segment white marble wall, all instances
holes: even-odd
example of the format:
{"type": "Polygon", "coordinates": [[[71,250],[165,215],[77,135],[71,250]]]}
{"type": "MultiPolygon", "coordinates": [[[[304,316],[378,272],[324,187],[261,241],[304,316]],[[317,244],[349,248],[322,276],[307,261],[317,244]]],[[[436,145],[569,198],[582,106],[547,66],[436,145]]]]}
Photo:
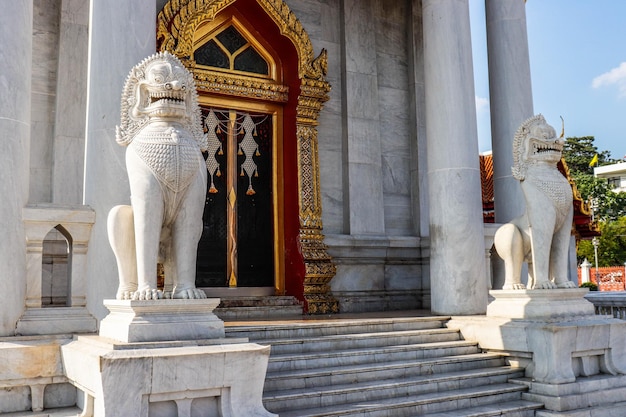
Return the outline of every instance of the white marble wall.
{"type": "Polygon", "coordinates": [[[316,53],[324,47],[329,53],[327,79],[331,85],[330,99],[325,105],[320,117],[319,136],[324,232],[339,271],[331,283],[333,292],[341,301],[343,311],[363,309],[397,308],[409,298],[416,307],[423,295],[423,255],[424,240],[414,238],[428,232],[425,168],[426,164],[424,122],[419,119],[417,109],[423,108],[423,74],[421,60],[421,3],[409,1],[390,2],[382,0],[326,2],[322,1],[286,0],[287,4],[300,20],[311,38],[316,53]]]}
{"type": "Polygon", "coordinates": [[[411,92],[409,88],[409,70],[408,43],[413,41],[407,35],[407,15],[412,10],[409,2],[376,1],[373,10],[376,17],[376,61],[377,67],[381,148],[385,234],[392,236],[415,236],[415,230],[412,219],[411,194],[412,183],[410,174],[411,158],[411,128],[414,124],[415,117],[411,112],[411,92]]]}
{"type": "Polygon", "coordinates": [[[374,11],[376,0],[343,0],[342,5],[342,24],[344,25],[342,49],[344,64],[342,71],[344,79],[343,97],[344,137],[344,192],[348,196],[343,200],[344,216],[344,232],[351,234],[381,235],[385,233],[382,163],[382,154],[379,92],[376,41],[377,42],[376,19],[374,11]]]}
{"type": "Polygon", "coordinates": [[[411,155],[410,173],[411,177],[411,198],[413,227],[417,235],[423,237],[429,236],[429,217],[428,196],[427,159],[426,122],[424,115],[425,103],[425,90],[423,52],[423,39],[422,6],[421,0],[411,0],[411,9],[407,12],[410,17],[407,30],[410,41],[408,48],[409,78],[409,105],[412,118],[409,124],[411,155]]]}
{"type": "Polygon", "coordinates": [[[25,236],[22,221],[22,207],[27,203],[29,187],[30,131],[31,107],[31,64],[33,6],[32,1],[25,0],[16,2],[4,2],[0,16],[0,60],[3,66],[0,72],[0,180],[0,229],[2,233],[2,241],[0,245],[0,263],[2,270],[0,277],[0,286],[4,294],[11,295],[3,297],[2,306],[0,310],[0,336],[13,335],[16,323],[23,310],[26,280],[26,257],[25,236]]]}
{"type": "Polygon", "coordinates": [[[288,4],[304,25],[316,51],[326,48],[329,54],[329,69],[327,78],[333,87],[320,117],[319,134],[324,230],[333,234],[413,236],[422,228],[414,210],[420,199],[417,184],[419,178],[410,173],[418,171],[414,159],[417,153],[417,124],[423,133],[423,121],[418,123],[415,100],[423,100],[423,77],[420,73],[420,66],[410,62],[408,42],[414,40],[408,31],[420,31],[417,39],[421,39],[421,27],[408,27],[410,20],[406,16],[416,8],[410,1],[390,2],[379,0],[351,2],[315,2],[296,0],[286,0],[288,4]]]}
{"type": "Polygon", "coordinates": [[[155,53],[155,41],[156,4],[152,2],[139,2],[123,0],[111,0],[107,1],[91,0],[90,53],[88,84],[85,168],[85,184],[84,203],[95,209],[96,217],[88,253],[87,292],[88,306],[93,315],[101,320],[107,313],[102,303],[103,298],[115,298],[118,279],[115,258],[108,241],[106,230],[106,220],[109,210],[117,204],[130,204],[130,193],[125,162],[125,150],[115,142],[115,126],[120,123],[120,97],[124,82],[131,68],[143,59],[155,53]]]}
{"type": "Polygon", "coordinates": [[[53,139],[54,147],[54,158],[52,189],[52,202],[60,204],[82,204],[85,144],[85,130],[87,87],[88,29],[89,13],[89,0],[62,0],[60,16],[58,52],[59,69],[57,73],[55,130],[53,139]]]}
{"type": "Polygon", "coordinates": [[[56,90],[58,59],[60,0],[35,0],[33,1],[32,82],[31,129],[30,182],[29,203],[43,203],[52,201],[52,178],[54,149],[53,144],[55,114],[56,90]]]}

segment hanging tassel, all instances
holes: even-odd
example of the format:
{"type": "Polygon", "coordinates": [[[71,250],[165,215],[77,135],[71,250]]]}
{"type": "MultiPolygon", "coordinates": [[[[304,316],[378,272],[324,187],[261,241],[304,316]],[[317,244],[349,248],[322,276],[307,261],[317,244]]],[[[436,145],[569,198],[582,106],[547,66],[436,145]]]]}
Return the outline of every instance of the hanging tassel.
{"type": "Polygon", "coordinates": [[[218,155],[222,155],[224,154],[223,149],[220,145],[220,148],[218,154],[218,155]]]}
{"type": "Polygon", "coordinates": [[[256,126],[256,124],[253,131],[253,136],[258,136],[256,126]]]}
{"type": "Polygon", "coordinates": [[[218,123],[217,130],[217,134],[221,134],[222,132],[221,128],[220,127],[218,123]]]}
{"type": "Polygon", "coordinates": [[[244,177],[242,176],[246,175],[244,174],[244,170],[242,166],[240,176],[244,177]]]}
{"type": "Polygon", "coordinates": [[[243,128],[242,126],[239,132],[239,134],[243,135],[245,133],[243,128]]]}
{"type": "Polygon", "coordinates": [[[217,177],[221,177],[221,175],[222,175],[220,170],[218,167],[216,174],[217,177]]]}
{"type": "Polygon", "coordinates": [[[238,151],[238,155],[241,156],[243,155],[243,150],[242,152],[241,146],[239,146],[238,151]]]}
{"type": "Polygon", "coordinates": [[[259,157],[260,155],[261,157],[260,151],[259,153],[258,146],[255,153],[255,156],[259,157]]]}
{"type": "Polygon", "coordinates": [[[251,185],[249,185],[249,187],[246,193],[246,195],[253,195],[257,193],[253,190],[253,189],[251,185]]]}
{"type": "Polygon", "coordinates": [[[209,193],[213,194],[218,193],[218,191],[212,184],[209,190],[209,193]]]}
{"type": "Polygon", "coordinates": [[[258,170],[255,170],[254,177],[258,177],[257,178],[259,177],[258,170]]]}

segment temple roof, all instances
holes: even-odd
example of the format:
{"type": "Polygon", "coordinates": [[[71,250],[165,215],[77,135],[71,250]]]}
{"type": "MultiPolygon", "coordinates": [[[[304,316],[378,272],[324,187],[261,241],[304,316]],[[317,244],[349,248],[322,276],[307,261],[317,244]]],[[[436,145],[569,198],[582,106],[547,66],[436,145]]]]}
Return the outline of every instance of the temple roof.
{"type": "MultiPolygon", "coordinates": [[[[563,158],[558,164],[558,169],[568,180],[572,188],[573,195],[574,217],[574,223],[573,225],[577,239],[589,239],[600,235],[599,229],[597,223],[592,221],[591,216],[591,212],[588,205],[582,198],[578,190],[574,181],[571,177],[565,160],[563,158]]],[[[481,187],[482,191],[483,221],[486,223],[495,223],[494,200],[493,171],[493,158],[492,154],[483,154],[479,156],[480,160],[481,187]]]]}

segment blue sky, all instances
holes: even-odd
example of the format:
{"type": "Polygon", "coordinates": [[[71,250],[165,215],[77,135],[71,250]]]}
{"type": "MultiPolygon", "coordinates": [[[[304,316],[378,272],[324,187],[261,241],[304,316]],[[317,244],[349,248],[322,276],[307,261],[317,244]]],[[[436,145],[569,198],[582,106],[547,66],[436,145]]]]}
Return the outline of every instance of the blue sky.
{"type": "MultiPolygon", "coordinates": [[[[559,115],[565,119],[565,136],[594,136],[597,149],[610,151],[613,158],[620,159],[626,155],[626,0],[526,0],[526,12],[534,109],[535,114],[540,113],[559,131],[561,123],[559,115]]],[[[481,152],[491,150],[489,118],[489,96],[484,8],[484,0],[469,0],[470,5],[477,109],[479,148],[481,152]]]]}

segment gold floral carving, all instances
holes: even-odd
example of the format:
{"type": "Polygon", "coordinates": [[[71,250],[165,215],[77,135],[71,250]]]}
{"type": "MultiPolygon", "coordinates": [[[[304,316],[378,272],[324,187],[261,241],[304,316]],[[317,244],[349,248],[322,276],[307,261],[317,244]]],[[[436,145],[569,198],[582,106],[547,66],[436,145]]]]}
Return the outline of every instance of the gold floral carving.
{"type": "MultiPolygon", "coordinates": [[[[309,314],[339,313],[339,302],[332,296],[329,285],[337,270],[324,242],[320,183],[317,130],[319,113],[329,97],[330,85],[325,80],[327,69],[327,53],[325,49],[315,58],[310,39],[300,22],[283,0],[257,0],[257,2],[276,24],[282,35],[291,40],[298,53],[298,72],[301,83],[296,112],[296,118],[300,227],[299,238],[305,265],[304,294],[309,314]]],[[[247,77],[219,74],[195,68],[195,64],[191,59],[195,32],[201,23],[215,19],[217,14],[236,0],[170,0],[159,14],[157,20],[157,44],[160,51],[167,50],[178,56],[193,72],[200,90],[243,97],[252,97],[277,102],[287,102],[288,87],[262,80],[251,80],[247,77]]]]}
{"type": "Polygon", "coordinates": [[[286,102],[288,99],[288,87],[278,84],[241,77],[237,77],[226,74],[217,74],[210,71],[205,71],[197,68],[194,72],[194,77],[198,90],[207,93],[217,93],[249,98],[256,98],[269,101],[280,102],[286,102]]]}

